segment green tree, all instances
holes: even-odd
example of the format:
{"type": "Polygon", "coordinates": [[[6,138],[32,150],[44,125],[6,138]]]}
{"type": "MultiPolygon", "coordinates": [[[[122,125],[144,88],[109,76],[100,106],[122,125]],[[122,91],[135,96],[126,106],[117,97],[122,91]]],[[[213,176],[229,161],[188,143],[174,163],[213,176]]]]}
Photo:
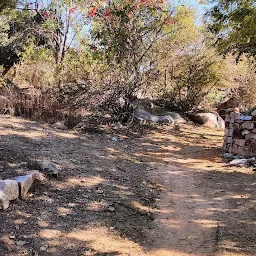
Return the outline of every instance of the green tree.
{"type": "Polygon", "coordinates": [[[93,16],[93,25],[91,33],[95,46],[95,52],[103,52],[105,64],[110,67],[110,71],[107,77],[109,78],[105,85],[111,90],[112,100],[112,106],[117,106],[116,102],[121,98],[124,103],[122,112],[127,107],[142,88],[148,85],[156,68],[156,61],[155,48],[158,42],[174,31],[176,26],[167,4],[165,1],[109,1],[108,4],[91,10],[90,16],[93,16]]]}
{"type": "Polygon", "coordinates": [[[234,52],[238,54],[238,58],[244,53],[254,56],[256,55],[256,8],[254,0],[221,0],[217,1],[209,1],[215,3],[215,4],[212,8],[208,14],[208,27],[217,37],[216,42],[220,50],[224,53],[230,52],[234,52]]]}
{"type": "Polygon", "coordinates": [[[156,50],[156,53],[158,57],[157,65],[158,65],[157,75],[152,90],[155,96],[159,98],[158,103],[171,109],[183,112],[196,108],[210,91],[220,83],[221,77],[221,58],[210,45],[209,40],[209,35],[203,32],[201,28],[195,24],[195,11],[187,6],[179,6],[174,19],[177,20],[178,30],[173,34],[158,43],[156,50]]]}
{"type": "Polygon", "coordinates": [[[17,2],[16,0],[1,0],[0,3],[0,12],[4,10],[5,9],[10,8],[14,8],[16,6],[17,2]]]}

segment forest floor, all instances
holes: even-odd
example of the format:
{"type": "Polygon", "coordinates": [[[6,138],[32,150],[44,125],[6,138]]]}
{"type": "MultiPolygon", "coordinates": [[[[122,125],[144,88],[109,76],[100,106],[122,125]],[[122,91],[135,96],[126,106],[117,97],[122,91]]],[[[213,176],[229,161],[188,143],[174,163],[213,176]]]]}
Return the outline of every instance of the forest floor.
{"type": "Polygon", "coordinates": [[[26,199],[12,201],[8,209],[0,212],[0,256],[7,255],[100,256],[180,256],[192,255],[233,256],[256,255],[256,177],[251,168],[229,167],[221,158],[221,150],[223,131],[215,130],[188,124],[177,127],[145,127],[135,130],[122,129],[114,130],[107,129],[102,133],[80,134],[74,131],[67,132],[54,129],[45,124],[7,116],[0,116],[0,175],[2,179],[25,173],[28,159],[47,159],[55,162],[61,171],[57,179],[49,179],[34,185],[26,199]],[[111,140],[114,136],[118,141],[111,140]]]}

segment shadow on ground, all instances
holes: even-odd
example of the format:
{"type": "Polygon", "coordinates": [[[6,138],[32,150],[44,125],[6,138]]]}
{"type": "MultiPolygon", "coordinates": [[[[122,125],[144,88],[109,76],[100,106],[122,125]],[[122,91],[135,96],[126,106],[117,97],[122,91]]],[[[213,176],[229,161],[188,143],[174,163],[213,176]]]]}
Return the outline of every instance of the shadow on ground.
{"type": "Polygon", "coordinates": [[[169,128],[150,131],[144,134],[136,133],[132,135],[129,131],[107,134],[96,134],[82,135],[53,130],[43,125],[21,119],[1,117],[0,125],[0,175],[2,179],[25,173],[27,159],[50,159],[60,167],[60,177],[35,185],[26,199],[13,201],[9,209],[0,213],[1,222],[0,241],[0,255],[92,255],[97,256],[134,255],[214,255],[221,251],[248,255],[256,253],[255,242],[255,209],[255,177],[246,170],[237,171],[233,168],[225,167],[219,157],[222,132],[216,133],[211,130],[205,130],[190,126],[181,127],[179,131],[169,128]],[[202,230],[198,237],[193,237],[193,230],[202,230]],[[163,182],[164,176],[173,181],[163,182]],[[113,136],[117,137],[117,142],[111,140],[113,136]],[[202,240],[204,233],[210,236],[202,240]],[[19,246],[20,240],[26,244],[19,246]],[[161,204],[161,200],[170,204],[161,204]],[[192,180],[187,178],[191,174],[192,180]],[[160,199],[164,196],[165,200],[160,199]]]}

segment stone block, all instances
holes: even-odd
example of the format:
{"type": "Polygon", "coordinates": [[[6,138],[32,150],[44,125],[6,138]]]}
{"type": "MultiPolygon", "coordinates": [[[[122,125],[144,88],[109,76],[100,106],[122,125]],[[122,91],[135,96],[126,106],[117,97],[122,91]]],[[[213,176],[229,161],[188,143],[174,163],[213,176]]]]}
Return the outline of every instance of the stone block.
{"type": "Polygon", "coordinates": [[[243,156],[245,155],[245,151],[243,147],[238,146],[237,153],[238,155],[243,156]]]}
{"type": "Polygon", "coordinates": [[[222,146],[224,150],[224,146],[226,145],[226,136],[224,134],[223,141],[223,146],[222,146]]]}
{"type": "Polygon", "coordinates": [[[248,116],[242,115],[238,117],[239,120],[246,121],[250,121],[254,118],[252,116],[248,116]]]}
{"type": "Polygon", "coordinates": [[[233,136],[234,128],[230,128],[229,130],[228,128],[227,137],[232,137],[233,136]]]}
{"type": "Polygon", "coordinates": [[[224,152],[228,152],[232,145],[230,144],[226,144],[222,146],[224,147],[223,148],[224,152]]]}
{"type": "Polygon", "coordinates": [[[256,108],[251,114],[252,116],[256,116],[256,108]]]}
{"type": "Polygon", "coordinates": [[[244,136],[250,134],[251,132],[247,130],[245,130],[240,133],[244,136]]]}
{"type": "Polygon", "coordinates": [[[33,170],[29,171],[25,174],[30,175],[34,176],[33,177],[33,180],[44,181],[46,179],[44,174],[40,172],[37,170],[33,170]]]}
{"type": "Polygon", "coordinates": [[[225,143],[232,144],[233,140],[233,138],[231,137],[227,137],[226,141],[227,142],[225,143]]]}
{"type": "Polygon", "coordinates": [[[254,129],[254,123],[252,122],[244,122],[242,125],[242,127],[243,129],[252,130],[254,129]]]}
{"type": "Polygon", "coordinates": [[[254,154],[250,151],[246,151],[245,149],[243,157],[247,158],[255,156],[255,154],[254,154]]]}
{"type": "Polygon", "coordinates": [[[230,123],[233,123],[237,120],[239,120],[239,114],[234,112],[233,111],[230,115],[230,123]]]}
{"type": "Polygon", "coordinates": [[[5,179],[7,180],[0,180],[0,191],[3,191],[5,195],[7,195],[9,199],[10,200],[14,200],[18,198],[19,198],[19,186],[17,181],[15,180],[5,179]]]}
{"type": "Polygon", "coordinates": [[[58,170],[56,165],[50,161],[46,160],[43,160],[41,164],[41,168],[43,172],[50,176],[57,177],[58,177],[58,170]]]}
{"type": "Polygon", "coordinates": [[[234,129],[239,130],[240,130],[240,124],[239,123],[235,123],[233,124],[234,128],[234,129]]]}
{"type": "Polygon", "coordinates": [[[236,123],[240,124],[244,122],[244,121],[241,120],[237,118],[235,121],[235,123],[236,123]]]}
{"type": "Polygon", "coordinates": [[[20,189],[20,198],[24,198],[32,185],[33,185],[34,179],[33,175],[29,174],[31,175],[20,176],[16,177],[16,181],[19,183],[20,189]]]}
{"type": "Polygon", "coordinates": [[[238,146],[234,144],[233,144],[231,149],[231,153],[235,155],[236,155],[238,150],[238,146]]]}
{"type": "Polygon", "coordinates": [[[251,157],[254,155],[252,151],[249,146],[245,146],[247,147],[238,147],[237,154],[246,158],[251,157]]]}
{"type": "Polygon", "coordinates": [[[2,191],[0,191],[0,208],[4,210],[8,208],[9,207],[9,203],[10,201],[8,196],[2,191]]]}
{"type": "Polygon", "coordinates": [[[232,112],[231,114],[230,112],[230,123],[234,123],[235,121],[235,116],[236,114],[232,112]]]}
{"type": "Polygon", "coordinates": [[[249,145],[251,150],[255,155],[256,153],[256,141],[251,141],[249,145]]]}
{"type": "Polygon", "coordinates": [[[256,134],[254,133],[249,133],[251,134],[247,134],[245,137],[246,140],[251,140],[249,141],[256,140],[256,134]]]}
{"type": "Polygon", "coordinates": [[[226,115],[225,118],[225,123],[230,123],[230,115],[226,115]]]}
{"type": "Polygon", "coordinates": [[[234,139],[234,143],[239,146],[242,147],[245,145],[246,140],[244,139],[234,139]]]}

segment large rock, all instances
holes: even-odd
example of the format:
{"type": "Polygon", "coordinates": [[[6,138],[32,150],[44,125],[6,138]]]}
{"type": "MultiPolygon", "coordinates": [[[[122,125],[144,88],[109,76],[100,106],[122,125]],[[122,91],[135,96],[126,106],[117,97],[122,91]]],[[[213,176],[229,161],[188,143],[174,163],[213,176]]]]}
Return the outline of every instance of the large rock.
{"type": "Polygon", "coordinates": [[[194,115],[193,116],[193,120],[198,123],[208,127],[221,129],[225,129],[225,123],[223,119],[222,119],[220,115],[212,113],[198,113],[194,115]]]}
{"type": "Polygon", "coordinates": [[[43,160],[41,164],[41,168],[42,172],[50,176],[57,178],[58,176],[58,169],[56,165],[50,161],[48,160],[43,160]]]}
{"type": "Polygon", "coordinates": [[[149,121],[147,122],[164,123],[174,123],[174,121],[170,115],[163,115],[159,116],[157,115],[153,115],[146,111],[141,109],[137,109],[134,114],[135,118],[141,122],[145,123],[145,122],[149,121]]]}
{"type": "MultiPolygon", "coordinates": [[[[176,124],[181,123],[186,123],[187,121],[179,114],[175,112],[168,112],[163,115],[165,116],[170,116],[176,124]]],[[[162,116],[162,114],[159,114],[159,116],[162,116]]]]}
{"type": "Polygon", "coordinates": [[[10,199],[9,198],[4,192],[0,190],[0,208],[4,210],[8,208],[9,207],[9,203],[10,199]]]}
{"type": "Polygon", "coordinates": [[[57,122],[52,125],[52,126],[54,129],[67,130],[68,130],[67,126],[62,122],[57,122]]]}
{"type": "Polygon", "coordinates": [[[46,179],[45,175],[37,170],[31,170],[26,173],[28,175],[32,175],[33,179],[33,180],[42,181],[46,180],[46,179]]]}
{"type": "Polygon", "coordinates": [[[20,189],[20,198],[25,198],[27,193],[32,185],[33,185],[34,179],[33,175],[29,174],[30,175],[19,176],[15,178],[18,183],[19,183],[20,189]]]}
{"type": "Polygon", "coordinates": [[[0,191],[3,191],[4,194],[8,196],[9,200],[14,200],[18,198],[19,198],[19,186],[17,181],[15,180],[5,179],[7,180],[0,180],[0,191]]]}

